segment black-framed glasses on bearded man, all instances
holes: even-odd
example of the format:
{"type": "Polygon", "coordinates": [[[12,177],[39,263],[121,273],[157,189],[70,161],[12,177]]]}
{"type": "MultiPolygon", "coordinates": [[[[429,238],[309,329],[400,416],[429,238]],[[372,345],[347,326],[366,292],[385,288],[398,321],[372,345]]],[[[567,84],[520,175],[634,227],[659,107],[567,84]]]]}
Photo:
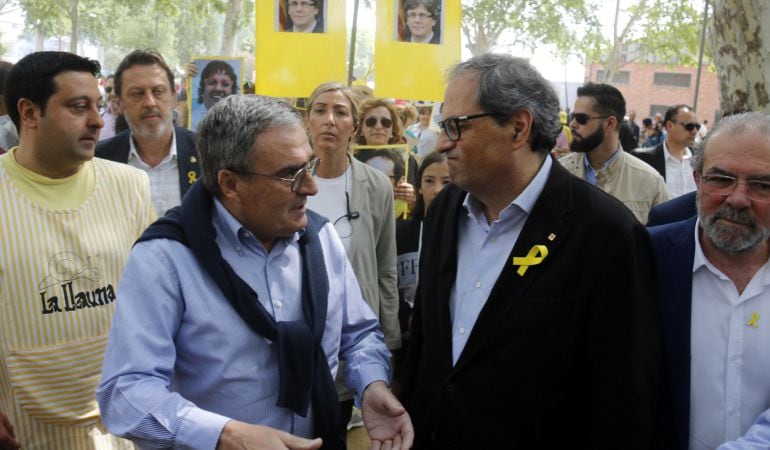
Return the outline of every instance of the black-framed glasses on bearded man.
{"type": "Polygon", "coordinates": [[[711,195],[722,196],[726,197],[732,194],[739,184],[745,184],[747,195],[751,200],[761,202],[770,202],[770,179],[757,179],[739,180],[735,177],[721,174],[716,174],[712,175],[701,175],[701,184],[703,191],[711,195]]]}
{"type": "Polygon", "coordinates": [[[229,170],[240,174],[252,176],[259,176],[266,177],[290,187],[291,192],[295,192],[304,180],[306,175],[314,172],[320,160],[318,157],[313,157],[308,163],[299,168],[287,170],[287,176],[280,176],[260,173],[230,168],[229,170]]]}
{"type": "Polygon", "coordinates": [[[599,119],[604,119],[610,117],[609,115],[597,116],[590,116],[585,113],[573,113],[572,117],[578,124],[582,125],[586,125],[590,120],[599,119]]]}
{"type": "Polygon", "coordinates": [[[461,135],[461,126],[463,122],[489,116],[499,116],[499,114],[493,113],[481,113],[477,114],[467,115],[463,116],[449,117],[439,122],[439,126],[443,129],[448,139],[452,141],[456,141],[460,139],[461,135]]]}

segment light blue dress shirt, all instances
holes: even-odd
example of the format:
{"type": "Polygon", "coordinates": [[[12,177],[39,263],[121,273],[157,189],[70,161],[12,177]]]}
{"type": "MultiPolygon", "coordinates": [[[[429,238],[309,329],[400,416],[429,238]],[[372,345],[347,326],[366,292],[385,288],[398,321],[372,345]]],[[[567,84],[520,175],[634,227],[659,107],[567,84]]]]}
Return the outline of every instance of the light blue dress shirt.
{"type": "MultiPolygon", "coordinates": [[[[590,163],[588,157],[588,153],[584,154],[585,177],[585,181],[586,181],[595,186],[597,186],[597,170],[594,169],[590,163]]],[[[619,152],[623,151],[619,144],[617,151],[600,167],[600,170],[612,164],[617,157],[619,152]]]]}
{"type": "MultiPolygon", "coordinates": [[[[137,244],[131,253],[117,293],[117,305],[100,384],[97,393],[103,420],[111,432],[131,439],[143,447],[214,449],[225,423],[231,419],[273,427],[304,437],[314,437],[312,411],[304,418],[276,405],[279,384],[278,357],[274,343],[254,333],[223,296],[212,280],[202,271],[189,248],[176,241],[160,239],[137,244]]],[[[338,355],[347,360],[345,373],[349,386],[359,394],[370,382],[390,380],[389,355],[375,315],[364,301],[343,247],[332,226],[327,223],[319,232],[329,283],[328,311],[322,344],[333,375],[337,372],[338,355]]],[[[299,233],[276,243],[270,253],[216,200],[213,220],[216,230],[216,241],[224,258],[238,275],[257,292],[260,302],[278,321],[299,319],[302,315],[300,282],[302,270],[298,244],[299,233]]]]}
{"type": "Polygon", "coordinates": [[[770,446],[770,408],[761,414],[747,432],[745,436],[735,441],[727,442],[718,447],[718,450],[767,450],[770,446]]]}
{"type": "Polygon", "coordinates": [[[528,216],[531,212],[545,185],[553,163],[551,157],[547,157],[535,177],[519,196],[501,211],[498,219],[489,224],[483,211],[481,202],[471,194],[467,194],[463,205],[468,215],[461,216],[458,228],[458,255],[456,279],[450,293],[450,314],[452,322],[452,342],[453,364],[456,364],[467,342],[474,325],[494,286],[505,264],[510,262],[509,257],[528,216]]]}

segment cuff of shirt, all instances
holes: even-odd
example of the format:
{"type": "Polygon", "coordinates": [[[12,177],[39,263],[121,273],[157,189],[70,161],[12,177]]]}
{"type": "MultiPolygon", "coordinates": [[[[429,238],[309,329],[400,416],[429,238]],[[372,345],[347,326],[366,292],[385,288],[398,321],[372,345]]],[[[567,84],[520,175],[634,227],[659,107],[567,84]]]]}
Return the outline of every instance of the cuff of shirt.
{"type": "Polygon", "coordinates": [[[176,445],[182,448],[215,449],[218,443],[221,432],[227,422],[231,420],[230,418],[198,408],[193,408],[185,415],[177,434],[176,445]]]}
{"type": "Polygon", "coordinates": [[[360,408],[361,406],[361,396],[366,387],[376,381],[382,381],[388,385],[390,385],[390,372],[384,367],[377,364],[369,364],[359,367],[357,370],[354,388],[356,392],[355,401],[355,405],[360,408]]]}

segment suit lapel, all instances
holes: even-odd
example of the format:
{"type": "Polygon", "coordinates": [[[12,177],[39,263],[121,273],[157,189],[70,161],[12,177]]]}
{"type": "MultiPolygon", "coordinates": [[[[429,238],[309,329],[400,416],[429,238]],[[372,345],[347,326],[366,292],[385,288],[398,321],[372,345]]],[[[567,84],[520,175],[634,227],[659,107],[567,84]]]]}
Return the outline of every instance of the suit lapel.
{"type": "Polygon", "coordinates": [[[692,273],[695,245],[695,233],[694,229],[697,217],[693,217],[685,222],[679,222],[665,227],[663,234],[656,239],[655,247],[661,284],[661,310],[665,364],[673,398],[673,408],[675,424],[680,442],[686,449],[689,429],[691,334],[692,286],[692,273]]]}
{"type": "MultiPolygon", "coordinates": [[[[469,337],[468,341],[455,366],[453,372],[461,370],[484,345],[489,336],[506,321],[508,312],[548,267],[550,259],[554,258],[569,233],[562,216],[572,208],[572,193],[570,183],[571,176],[559,163],[554,163],[543,191],[538,199],[517,240],[486,303],[482,309],[469,337]],[[548,254],[539,264],[527,266],[522,275],[518,272],[522,266],[513,264],[513,257],[526,257],[536,245],[546,246],[548,254]]],[[[456,244],[455,251],[453,261],[456,261],[456,244]]],[[[451,333],[447,338],[451,344],[451,333]]]]}

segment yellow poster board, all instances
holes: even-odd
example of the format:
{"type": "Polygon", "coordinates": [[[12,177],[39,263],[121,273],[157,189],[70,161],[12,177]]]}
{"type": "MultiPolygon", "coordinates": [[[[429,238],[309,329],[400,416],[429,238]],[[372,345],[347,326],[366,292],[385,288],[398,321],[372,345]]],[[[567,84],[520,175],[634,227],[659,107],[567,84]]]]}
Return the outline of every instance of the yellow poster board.
{"type": "Polygon", "coordinates": [[[437,0],[437,10],[429,12],[422,7],[417,10],[404,11],[404,0],[377,0],[377,31],[375,41],[374,93],[377,97],[441,101],[444,94],[446,71],[450,66],[459,62],[461,57],[460,45],[461,7],[460,0],[437,0]],[[429,43],[412,42],[412,34],[422,34],[427,20],[429,28],[425,38],[429,43]]]}
{"type": "Polygon", "coordinates": [[[315,87],[324,82],[331,81],[343,82],[346,78],[346,45],[345,0],[260,0],[255,3],[256,19],[255,94],[279,97],[308,97],[315,87]],[[291,17],[298,23],[311,19],[307,32],[296,32],[297,28],[291,17]]]}

